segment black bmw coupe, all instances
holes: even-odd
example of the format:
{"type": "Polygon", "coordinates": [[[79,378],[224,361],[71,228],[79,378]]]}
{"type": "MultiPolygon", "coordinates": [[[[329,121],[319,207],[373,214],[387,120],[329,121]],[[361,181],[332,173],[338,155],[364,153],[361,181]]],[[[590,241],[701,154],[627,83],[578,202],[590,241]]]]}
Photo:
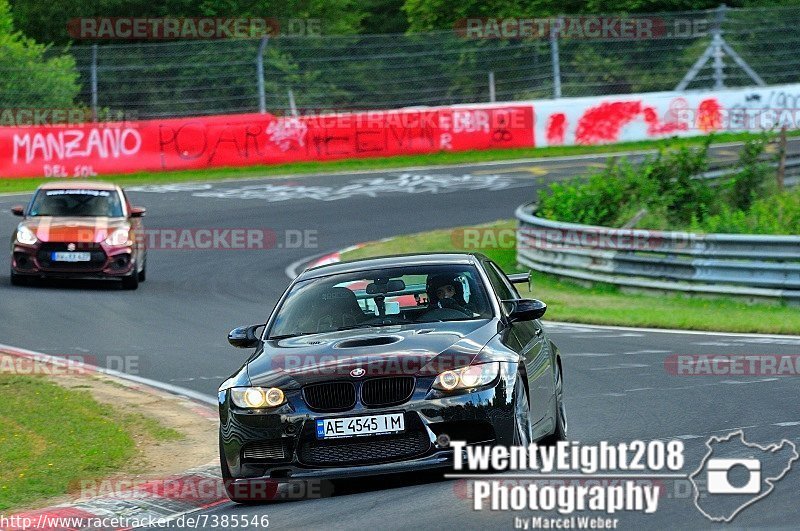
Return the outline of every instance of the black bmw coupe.
{"type": "Polygon", "coordinates": [[[228,495],[235,501],[253,501],[253,491],[245,487],[256,482],[314,478],[333,479],[446,467],[452,462],[451,439],[473,444],[524,445],[534,441],[566,439],[567,425],[563,399],[563,371],[559,352],[539,322],[547,307],[540,301],[521,298],[513,284],[530,281],[528,274],[506,276],[497,265],[481,254],[427,254],[376,258],[307,269],[290,284],[265,324],[234,329],[228,336],[232,346],[256,349],[243,366],[219,387],[221,469],[228,495]]]}

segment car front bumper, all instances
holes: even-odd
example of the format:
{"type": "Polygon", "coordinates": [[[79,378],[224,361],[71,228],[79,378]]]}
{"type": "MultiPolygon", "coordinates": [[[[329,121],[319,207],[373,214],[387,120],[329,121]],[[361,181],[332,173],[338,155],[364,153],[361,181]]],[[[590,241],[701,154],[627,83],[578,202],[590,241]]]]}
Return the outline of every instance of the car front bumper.
{"type": "Polygon", "coordinates": [[[505,369],[493,386],[453,396],[443,396],[434,391],[429,391],[431,382],[418,381],[417,389],[409,401],[399,406],[382,408],[364,408],[359,404],[352,410],[336,414],[317,413],[304,408],[299,392],[287,392],[288,402],[272,413],[254,412],[237,408],[230,403],[229,393],[224,391],[219,394],[221,427],[220,432],[221,454],[234,484],[251,480],[318,479],[346,478],[425,470],[451,466],[453,456],[448,440],[463,440],[470,444],[482,443],[508,445],[512,443],[514,430],[513,391],[514,380],[505,369]],[[316,439],[316,419],[400,413],[404,413],[406,430],[403,434],[379,435],[341,439],[316,439]],[[254,459],[245,455],[244,449],[267,442],[284,452],[281,459],[254,459]],[[335,460],[340,455],[344,461],[335,460]]]}
{"type": "Polygon", "coordinates": [[[32,246],[16,244],[12,246],[11,269],[16,275],[36,277],[82,279],[96,279],[119,278],[130,276],[136,267],[133,248],[129,246],[114,247],[103,244],[92,245],[85,249],[77,250],[89,252],[91,256],[91,260],[87,262],[56,262],[49,259],[50,253],[58,251],[70,251],[65,244],[39,244],[32,246]]]}

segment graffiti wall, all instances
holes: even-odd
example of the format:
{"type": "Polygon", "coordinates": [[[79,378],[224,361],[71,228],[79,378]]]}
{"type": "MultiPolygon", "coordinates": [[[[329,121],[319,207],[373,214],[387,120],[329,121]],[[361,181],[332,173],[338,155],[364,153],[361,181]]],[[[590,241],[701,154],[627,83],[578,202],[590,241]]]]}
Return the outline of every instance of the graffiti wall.
{"type": "Polygon", "coordinates": [[[38,176],[63,178],[121,173],[286,163],[291,162],[518,147],[598,144],[706,134],[713,132],[771,130],[785,125],[792,129],[800,127],[800,85],[713,91],[648,93],[608,97],[568,98],[485,105],[472,105],[279,118],[270,114],[250,114],[94,124],[44,124],[21,127],[0,127],[0,178],[38,176]]]}
{"type": "Polygon", "coordinates": [[[320,160],[515,147],[533,146],[533,112],[531,106],[509,105],[369,112],[297,117],[278,117],[268,114],[251,114],[99,124],[43,125],[32,127],[0,127],[0,177],[44,176],[53,177],[79,177],[105,174],[285,163],[299,161],[320,160]]]}
{"type": "Polygon", "coordinates": [[[784,125],[791,129],[800,128],[800,109],[797,104],[800,97],[800,84],[759,88],[735,89],[708,92],[672,92],[637,94],[610,97],[566,98],[555,100],[542,100],[531,102],[535,112],[535,138],[537,146],[582,145],[656,139],[673,136],[687,136],[721,132],[761,131],[779,128],[784,125]]]}

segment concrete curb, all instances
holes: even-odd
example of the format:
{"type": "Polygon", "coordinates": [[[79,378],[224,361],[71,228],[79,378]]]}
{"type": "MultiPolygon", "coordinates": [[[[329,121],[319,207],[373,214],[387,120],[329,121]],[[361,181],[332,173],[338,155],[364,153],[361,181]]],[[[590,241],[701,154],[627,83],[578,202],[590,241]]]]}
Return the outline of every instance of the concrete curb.
{"type": "Polygon", "coordinates": [[[181,474],[140,483],[125,489],[121,488],[110,494],[16,514],[7,518],[10,524],[5,530],[44,529],[57,529],[80,530],[87,529],[124,530],[148,526],[162,527],[186,514],[220,505],[229,501],[224,490],[217,463],[188,470],[181,474]]]}
{"type": "Polygon", "coordinates": [[[309,268],[341,262],[341,254],[363,247],[367,243],[359,243],[334,252],[320,255],[315,255],[301,259],[287,266],[285,272],[289,279],[294,280],[298,275],[302,271],[309,268]]]}
{"type": "MultiPolygon", "coordinates": [[[[45,508],[21,512],[6,517],[5,530],[30,529],[129,529],[137,527],[163,525],[191,512],[216,506],[228,502],[222,482],[218,462],[214,462],[163,478],[143,480],[139,482],[110,481],[96,480],[81,490],[89,494],[74,501],[45,508]]],[[[158,396],[181,397],[183,406],[195,414],[213,420],[217,419],[217,412],[211,405],[213,399],[190,390],[96,367],[86,364],[24,349],[0,345],[1,353],[42,365],[53,371],[62,370],[79,371],[86,374],[98,374],[136,391],[158,396]]]]}

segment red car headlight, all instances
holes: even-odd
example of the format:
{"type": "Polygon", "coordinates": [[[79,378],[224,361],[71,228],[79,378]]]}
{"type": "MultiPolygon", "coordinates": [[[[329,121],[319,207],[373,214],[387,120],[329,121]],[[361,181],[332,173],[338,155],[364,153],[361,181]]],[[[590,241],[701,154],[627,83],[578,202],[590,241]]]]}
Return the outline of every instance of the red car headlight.
{"type": "Polygon", "coordinates": [[[16,237],[16,241],[21,244],[28,245],[34,245],[38,240],[34,232],[28,228],[24,226],[19,226],[17,230],[16,237]]]}

